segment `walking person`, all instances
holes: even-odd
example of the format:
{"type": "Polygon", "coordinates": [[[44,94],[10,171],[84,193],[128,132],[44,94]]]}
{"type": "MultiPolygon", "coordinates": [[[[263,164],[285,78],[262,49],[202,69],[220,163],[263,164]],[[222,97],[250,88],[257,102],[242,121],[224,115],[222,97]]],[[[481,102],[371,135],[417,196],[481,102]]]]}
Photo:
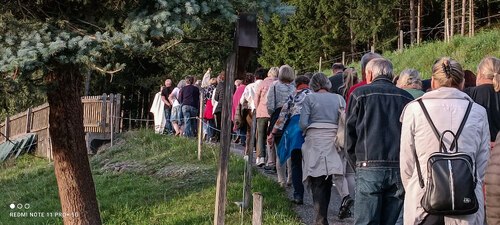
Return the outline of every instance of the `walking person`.
{"type": "MultiPolygon", "coordinates": [[[[404,206],[404,225],[432,225],[459,224],[480,225],[484,224],[484,204],[482,187],[490,149],[490,137],[486,112],[484,108],[473,102],[471,98],[461,91],[464,84],[464,74],[460,64],[454,60],[446,57],[440,59],[433,65],[432,70],[431,86],[433,90],[425,94],[420,98],[408,104],[404,110],[401,117],[402,125],[400,161],[402,182],[406,191],[404,206]],[[422,206],[422,200],[425,190],[425,185],[430,185],[429,179],[433,176],[428,174],[428,159],[442,147],[440,141],[436,135],[444,131],[450,131],[457,135],[456,138],[450,135],[443,136],[445,132],[440,135],[447,148],[449,144],[452,151],[467,154],[471,159],[475,168],[474,181],[451,191],[451,200],[455,196],[454,191],[461,192],[471,185],[477,201],[478,211],[468,215],[443,215],[429,214],[422,206]],[[453,138],[458,142],[452,145],[453,138]],[[433,130],[434,126],[437,134],[433,130]],[[452,148],[457,145],[457,149],[452,148]]],[[[454,175],[449,160],[448,165],[450,176],[454,175]]],[[[465,171],[470,168],[465,164],[461,164],[464,168],[458,170],[465,171]]],[[[466,201],[465,197],[461,202],[466,203],[471,202],[470,198],[466,201]]],[[[445,182],[452,182],[452,177],[445,182]]],[[[466,180],[464,176],[459,179],[466,180]]]]}
{"type": "MultiPolygon", "coordinates": [[[[256,109],[255,115],[257,119],[256,136],[256,142],[257,140],[256,148],[257,162],[256,162],[259,167],[265,165],[267,133],[268,125],[270,119],[270,115],[267,109],[267,94],[271,85],[276,81],[279,73],[279,68],[273,67],[268,70],[267,76],[257,87],[255,94],[254,102],[256,109]]],[[[268,157],[267,169],[273,169],[273,167],[276,172],[275,165],[275,159],[270,159],[269,155],[268,157]]]]}
{"type": "Polygon", "coordinates": [[[185,126],[184,131],[184,136],[189,137],[194,137],[197,128],[197,124],[198,120],[195,118],[198,116],[199,108],[200,95],[199,88],[194,85],[194,76],[188,76],[185,78],[186,86],[181,89],[179,95],[179,103],[182,104],[182,112],[185,126]]]}
{"type": "MultiPolygon", "coordinates": [[[[255,115],[256,106],[254,100],[256,95],[256,91],[258,86],[267,75],[267,71],[264,69],[260,69],[255,72],[255,80],[251,83],[246,86],[244,91],[240,100],[240,105],[246,105],[247,109],[244,109],[244,115],[242,119],[246,120],[247,126],[246,137],[247,135],[247,141],[245,147],[245,154],[251,154],[255,149],[249,149],[250,140],[255,138],[256,135],[252,136],[251,131],[253,124],[253,119],[255,115]]],[[[256,159],[256,165],[260,166],[265,164],[265,157],[259,157],[259,154],[257,154],[256,159]]]]}
{"type": "Polygon", "coordinates": [[[339,191],[341,197],[349,196],[347,185],[343,185],[345,169],[344,164],[335,143],[335,139],[338,126],[339,116],[338,111],[341,105],[345,105],[343,98],[336,94],[330,93],[331,84],[327,77],[322,73],[316,73],[311,79],[309,86],[315,92],[306,96],[303,100],[299,123],[301,129],[305,135],[304,142],[302,146],[303,164],[303,181],[308,184],[311,189],[315,214],[315,225],[322,225],[328,224],[327,215],[331,194],[332,180],[334,180],[337,187],[343,187],[339,191]]]}
{"type": "Polygon", "coordinates": [[[219,74],[218,78],[218,82],[217,86],[213,95],[213,99],[216,103],[217,102],[214,106],[214,114],[216,125],[216,130],[215,141],[218,142],[220,141],[221,132],[222,128],[221,126],[222,122],[222,101],[224,100],[225,96],[225,71],[221,71],[219,74]]]}
{"type": "Polygon", "coordinates": [[[500,130],[500,59],[493,57],[487,57],[482,60],[478,66],[477,78],[476,82],[477,86],[471,88],[465,89],[465,92],[477,103],[485,108],[487,113],[490,132],[490,136],[491,146],[493,147],[496,140],[496,135],[500,130]]]}
{"type": "Polygon", "coordinates": [[[280,133],[283,135],[278,146],[277,154],[279,159],[279,164],[284,165],[291,158],[291,168],[292,182],[294,190],[292,203],[303,204],[304,188],[302,180],[302,144],[305,142],[299,125],[300,113],[302,108],[302,104],[306,96],[313,92],[309,89],[309,78],[305,76],[298,76],[295,80],[296,92],[292,95],[290,95],[287,101],[282,108],[279,116],[271,132],[270,137],[273,138],[275,134],[280,133]]]}
{"type": "Polygon", "coordinates": [[[415,99],[422,96],[425,92],[422,91],[422,80],[420,75],[418,71],[414,69],[405,69],[400,73],[399,78],[397,81],[396,86],[405,90],[412,95],[415,99]]]}
{"type": "Polygon", "coordinates": [[[401,132],[401,124],[398,119],[405,105],[414,99],[409,93],[397,87],[392,83],[393,77],[393,67],[391,62],[382,58],[376,58],[369,61],[366,67],[366,80],[367,84],[356,89],[349,99],[346,122],[345,136],[345,148],[349,156],[351,164],[356,165],[356,189],[354,209],[355,224],[387,224],[393,225],[398,220],[403,203],[404,192],[401,182],[399,167],[399,143],[401,132]]]}
{"type": "Polygon", "coordinates": [[[496,143],[493,148],[491,154],[487,168],[485,178],[485,192],[486,220],[488,225],[495,225],[500,224],[500,203],[499,199],[500,195],[500,131],[496,137],[496,143]]]}
{"type": "Polygon", "coordinates": [[[291,161],[288,160],[287,163],[282,165],[278,163],[279,159],[276,153],[277,147],[282,137],[277,135],[276,136],[272,135],[271,132],[276,122],[279,117],[281,110],[283,106],[286,102],[290,95],[294,93],[296,87],[292,83],[295,78],[295,74],[293,68],[287,65],[282,65],[279,70],[278,81],[273,84],[269,89],[267,96],[267,109],[270,116],[271,114],[270,120],[269,127],[267,131],[268,136],[267,141],[270,151],[268,156],[274,161],[272,161],[276,166],[276,168],[278,177],[278,181],[282,187],[284,187],[291,184],[291,161]]]}
{"type": "Polygon", "coordinates": [[[172,108],[172,105],[168,99],[174,88],[173,88],[171,79],[166,79],[164,84],[166,85],[161,89],[161,97],[163,104],[164,102],[165,121],[166,119],[164,133],[168,134],[172,134],[173,133],[173,129],[172,124],[170,120],[172,108]]]}
{"type": "Polygon", "coordinates": [[[344,83],[344,77],[343,73],[345,69],[344,65],[341,63],[334,63],[331,68],[332,72],[333,75],[329,78],[329,82],[330,81],[332,86],[330,90],[331,93],[340,94],[340,90],[339,89],[344,83]]]}
{"type": "Polygon", "coordinates": [[[169,101],[171,102],[173,109],[172,107],[171,121],[175,132],[175,136],[178,136],[183,134],[183,130],[182,125],[183,125],[182,120],[182,107],[178,100],[179,95],[180,91],[186,84],[185,80],[181,80],[178,84],[176,88],[174,88],[172,92],[169,96],[169,101]]]}

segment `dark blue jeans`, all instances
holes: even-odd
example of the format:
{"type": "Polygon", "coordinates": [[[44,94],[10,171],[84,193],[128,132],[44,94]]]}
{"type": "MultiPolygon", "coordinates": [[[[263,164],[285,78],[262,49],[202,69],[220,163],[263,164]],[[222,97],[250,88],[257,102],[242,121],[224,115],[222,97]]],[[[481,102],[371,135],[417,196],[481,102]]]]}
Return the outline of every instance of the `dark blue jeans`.
{"type": "Polygon", "coordinates": [[[169,108],[165,107],[164,111],[165,113],[165,117],[166,121],[165,126],[165,133],[170,134],[174,133],[173,132],[173,128],[170,120],[171,118],[171,108],[169,108]]]}
{"type": "Polygon", "coordinates": [[[295,199],[299,199],[301,200],[303,199],[304,191],[304,186],[302,180],[302,154],[301,149],[296,149],[291,151],[291,165],[292,179],[292,183],[294,188],[294,192],[293,195],[295,199]]]}
{"type": "Polygon", "coordinates": [[[195,118],[190,118],[198,116],[198,109],[192,106],[187,105],[183,105],[182,107],[182,111],[184,119],[185,128],[184,129],[184,135],[187,137],[194,137],[197,125],[197,121],[199,121],[195,118]]]}
{"type": "Polygon", "coordinates": [[[356,190],[354,210],[355,222],[356,225],[385,225],[383,224],[394,225],[398,219],[402,206],[403,208],[404,191],[400,176],[400,172],[399,168],[367,167],[357,167],[356,176],[356,190]]]}

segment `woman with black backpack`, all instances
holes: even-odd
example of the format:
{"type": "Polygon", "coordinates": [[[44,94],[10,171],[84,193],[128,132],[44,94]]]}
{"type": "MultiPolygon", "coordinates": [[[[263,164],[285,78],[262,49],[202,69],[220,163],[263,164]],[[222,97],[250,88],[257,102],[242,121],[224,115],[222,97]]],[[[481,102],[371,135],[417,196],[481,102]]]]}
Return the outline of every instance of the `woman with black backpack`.
{"type": "Polygon", "coordinates": [[[404,206],[404,225],[425,224],[484,224],[484,200],[482,187],[489,154],[490,138],[487,115],[485,109],[472,101],[470,97],[461,91],[464,85],[464,75],[461,65],[454,60],[446,57],[436,61],[432,69],[431,91],[407,105],[401,116],[402,128],[400,151],[400,166],[402,182],[406,192],[404,206]]]}

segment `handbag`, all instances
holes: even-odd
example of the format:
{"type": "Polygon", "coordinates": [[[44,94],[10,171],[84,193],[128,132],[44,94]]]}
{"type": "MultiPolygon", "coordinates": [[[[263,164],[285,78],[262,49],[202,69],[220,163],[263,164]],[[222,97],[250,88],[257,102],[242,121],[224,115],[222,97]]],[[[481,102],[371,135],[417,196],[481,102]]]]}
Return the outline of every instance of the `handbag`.
{"type": "Polygon", "coordinates": [[[440,134],[432,121],[426,108],[421,99],[418,100],[426,118],[439,142],[439,152],[432,153],[427,162],[427,182],[425,186],[422,176],[420,166],[415,147],[413,153],[415,160],[420,187],[425,188],[421,203],[424,210],[431,215],[467,215],[476,213],[479,207],[475,192],[477,180],[475,163],[469,155],[459,151],[458,143],[458,139],[467,119],[472,107],[473,103],[469,101],[468,108],[456,134],[449,130],[446,130],[440,134]],[[443,141],[444,135],[450,133],[453,138],[453,140],[448,150],[443,141]]]}
{"type": "Polygon", "coordinates": [[[344,148],[345,140],[345,132],[346,120],[345,105],[342,105],[343,100],[340,95],[337,94],[339,100],[338,117],[338,126],[337,133],[335,141],[335,145],[337,146],[337,151],[341,152],[344,148]]]}

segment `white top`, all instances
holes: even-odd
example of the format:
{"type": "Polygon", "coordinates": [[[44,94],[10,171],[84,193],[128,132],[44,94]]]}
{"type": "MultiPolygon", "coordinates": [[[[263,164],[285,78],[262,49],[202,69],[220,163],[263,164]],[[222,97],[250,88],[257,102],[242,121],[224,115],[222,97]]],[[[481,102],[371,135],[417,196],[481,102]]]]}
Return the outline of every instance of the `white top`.
{"type": "Polygon", "coordinates": [[[254,102],[255,95],[257,87],[262,81],[263,80],[256,80],[256,81],[246,86],[241,98],[240,99],[240,104],[244,105],[245,101],[249,103],[248,104],[249,106],[252,111],[256,109],[254,102]]]}
{"type": "Polygon", "coordinates": [[[179,106],[180,104],[177,99],[178,99],[179,95],[178,97],[180,90],[181,89],[177,87],[175,88],[174,88],[171,94],[174,96],[174,101],[172,105],[174,107],[179,106]]]}

